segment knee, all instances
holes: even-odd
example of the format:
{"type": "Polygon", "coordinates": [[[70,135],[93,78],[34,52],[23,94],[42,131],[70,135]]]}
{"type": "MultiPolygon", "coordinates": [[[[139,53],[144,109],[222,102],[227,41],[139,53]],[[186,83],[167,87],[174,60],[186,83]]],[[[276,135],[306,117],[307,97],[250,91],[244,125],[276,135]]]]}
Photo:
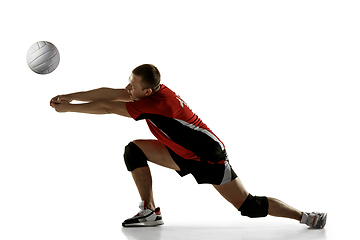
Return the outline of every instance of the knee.
{"type": "Polygon", "coordinates": [[[252,218],[262,217],[266,217],[268,215],[269,203],[268,198],[263,196],[261,197],[255,196],[251,196],[253,195],[249,194],[245,201],[238,210],[241,212],[241,215],[246,216],[252,218]]]}
{"type": "Polygon", "coordinates": [[[147,162],[147,158],[143,151],[136,145],[136,140],[132,142],[131,142],[125,147],[124,156],[124,160],[128,171],[132,171],[138,168],[148,166],[147,162]]]}

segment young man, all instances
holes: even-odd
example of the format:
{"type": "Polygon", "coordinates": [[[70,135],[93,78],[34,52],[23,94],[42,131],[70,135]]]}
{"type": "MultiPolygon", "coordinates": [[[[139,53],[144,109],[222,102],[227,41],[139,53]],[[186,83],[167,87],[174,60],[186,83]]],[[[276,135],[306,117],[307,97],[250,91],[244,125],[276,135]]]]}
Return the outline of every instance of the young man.
{"type": "Polygon", "coordinates": [[[129,79],[129,83],[125,89],[118,89],[102,88],[89,91],[57,96],[51,99],[50,105],[58,112],[74,112],[94,114],[108,114],[113,113],[138,120],[145,119],[151,132],[158,140],[134,140],[125,147],[124,159],[127,168],[131,173],[138,189],[142,201],[140,205],[141,212],[123,222],[123,227],[144,226],[154,226],[163,224],[160,208],[156,208],[153,196],[151,175],[147,160],[157,164],[177,171],[181,177],[191,173],[199,184],[210,184],[243,215],[251,218],[264,217],[269,215],[294,219],[313,228],[322,228],[326,225],[327,213],[310,213],[302,212],[274,198],[262,196],[253,196],[247,192],[242,183],[233,170],[229,162],[223,142],[216,136],[188,106],[180,97],[160,82],[160,73],[154,65],[144,64],[134,69],[129,79]],[[70,104],[72,100],[88,102],[83,104],[70,104]]]}

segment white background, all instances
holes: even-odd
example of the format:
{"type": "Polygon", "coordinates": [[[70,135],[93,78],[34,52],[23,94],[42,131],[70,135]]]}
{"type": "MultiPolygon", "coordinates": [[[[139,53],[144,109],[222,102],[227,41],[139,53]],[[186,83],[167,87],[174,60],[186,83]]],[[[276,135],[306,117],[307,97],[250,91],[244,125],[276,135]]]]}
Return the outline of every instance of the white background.
{"type": "MultiPolygon", "coordinates": [[[[1,141],[0,164],[0,239],[125,239],[120,222],[136,213],[139,198],[130,174],[126,170],[122,157],[124,146],[133,139],[153,138],[145,123],[113,115],[91,115],[72,113],[57,114],[49,105],[50,99],[55,95],[103,87],[124,88],[133,68],[144,63],[152,63],[158,67],[162,75],[162,82],[181,96],[226,145],[232,166],[252,194],[276,197],[303,211],[327,211],[329,215],[325,238],[330,239],[356,228],[358,202],[360,127],[359,103],[360,7],[357,1],[82,1],[29,1],[3,1],[0,6],[1,39],[0,76],[1,141]],[[26,51],[36,41],[51,41],[60,51],[60,66],[50,75],[35,75],[26,64],[26,51]]],[[[232,223],[242,226],[257,220],[262,225],[267,223],[292,224],[294,228],[302,228],[295,221],[272,218],[253,220],[243,217],[208,185],[197,185],[191,175],[181,179],[174,171],[151,165],[156,203],[162,210],[165,223],[174,224],[232,223]]]]}

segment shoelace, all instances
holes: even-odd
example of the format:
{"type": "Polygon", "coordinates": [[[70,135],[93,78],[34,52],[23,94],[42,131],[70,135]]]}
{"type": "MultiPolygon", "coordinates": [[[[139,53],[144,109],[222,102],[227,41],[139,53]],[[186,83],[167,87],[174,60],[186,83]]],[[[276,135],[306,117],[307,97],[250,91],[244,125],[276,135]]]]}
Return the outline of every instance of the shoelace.
{"type": "Polygon", "coordinates": [[[149,213],[154,211],[150,210],[152,209],[146,208],[143,210],[142,209],[138,212],[137,216],[145,216],[149,214],[149,213]]]}

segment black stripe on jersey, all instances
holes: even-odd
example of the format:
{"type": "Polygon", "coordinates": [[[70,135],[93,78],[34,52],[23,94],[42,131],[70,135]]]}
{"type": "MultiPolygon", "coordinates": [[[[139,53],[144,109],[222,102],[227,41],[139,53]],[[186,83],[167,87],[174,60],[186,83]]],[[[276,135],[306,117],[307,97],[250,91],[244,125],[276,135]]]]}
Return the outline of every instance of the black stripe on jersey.
{"type": "Polygon", "coordinates": [[[225,150],[221,144],[212,137],[205,133],[205,131],[200,131],[195,129],[195,125],[193,128],[185,125],[178,120],[160,115],[154,114],[142,114],[135,120],[148,119],[169,138],[176,143],[181,146],[197,155],[203,161],[218,162],[226,159],[226,154],[225,150]]]}

